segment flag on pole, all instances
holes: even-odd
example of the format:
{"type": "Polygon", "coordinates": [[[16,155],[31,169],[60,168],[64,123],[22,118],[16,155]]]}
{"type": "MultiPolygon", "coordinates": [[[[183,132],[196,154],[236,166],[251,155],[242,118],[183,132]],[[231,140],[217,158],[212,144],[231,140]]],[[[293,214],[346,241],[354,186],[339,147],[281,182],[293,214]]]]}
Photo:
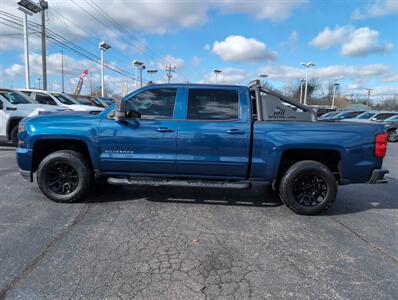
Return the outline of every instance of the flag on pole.
{"type": "Polygon", "coordinates": [[[75,95],[79,95],[83,84],[84,77],[88,74],[88,70],[87,69],[83,71],[80,76],[79,81],[76,88],[75,93],[75,95]]]}

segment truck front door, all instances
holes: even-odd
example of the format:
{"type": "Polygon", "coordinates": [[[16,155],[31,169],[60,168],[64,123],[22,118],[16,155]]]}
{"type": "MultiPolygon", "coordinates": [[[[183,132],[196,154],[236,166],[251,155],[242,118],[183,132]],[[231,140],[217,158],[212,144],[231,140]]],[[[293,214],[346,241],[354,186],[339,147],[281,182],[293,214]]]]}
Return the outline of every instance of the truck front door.
{"type": "Polygon", "coordinates": [[[176,171],[176,149],[177,121],[173,120],[176,99],[177,97],[177,89],[173,88],[152,88],[135,95],[126,100],[135,110],[141,114],[141,118],[137,119],[127,118],[126,122],[116,122],[113,117],[108,115],[102,119],[99,128],[100,167],[102,171],[109,172],[147,173],[164,174],[174,174],[176,171]]]}
{"type": "Polygon", "coordinates": [[[224,177],[247,177],[249,165],[250,149],[251,113],[248,101],[249,97],[247,90],[236,88],[195,88],[184,89],[184,95],[185,119],[180,121],[177,144],[177,172],[182,175],[197,175],[205,177],[217,176],[224,177]]]}

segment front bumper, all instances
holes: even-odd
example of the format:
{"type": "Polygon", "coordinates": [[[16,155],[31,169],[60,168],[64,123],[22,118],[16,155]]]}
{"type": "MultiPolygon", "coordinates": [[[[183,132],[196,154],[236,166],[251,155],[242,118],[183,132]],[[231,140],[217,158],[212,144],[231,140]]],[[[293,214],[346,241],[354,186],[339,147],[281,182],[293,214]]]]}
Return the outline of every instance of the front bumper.
{"type": "Polygon", "coordinates": [[[389,171],[385,169],[374,169],[372,172],[371,176],[368,182],[370,184],[386,183],[389,181],[385,179],[384,180],[384,176],[389,173],[389,171]]]}

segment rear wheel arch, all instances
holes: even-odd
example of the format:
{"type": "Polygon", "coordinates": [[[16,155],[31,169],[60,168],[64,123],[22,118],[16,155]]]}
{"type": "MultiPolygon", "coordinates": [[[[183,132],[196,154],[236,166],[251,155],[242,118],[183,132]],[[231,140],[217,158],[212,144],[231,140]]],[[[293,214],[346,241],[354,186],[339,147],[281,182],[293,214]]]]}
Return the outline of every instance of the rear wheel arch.
{"type": "Polygon", "coordinates": [[[337,150],[326,149],[306,148],[294,148],[290,149],[287,149],[282,153],[277,170],[275,179],[273,183],[274,189],[277,190],[281,179],[284,174],[290,167],[296,163],[301,161],[310,160],[315,161],[321,163],[327,167],[333,174],[336,177],[336,181],[340,179],[341,169],[341,153],[337,150]]]}

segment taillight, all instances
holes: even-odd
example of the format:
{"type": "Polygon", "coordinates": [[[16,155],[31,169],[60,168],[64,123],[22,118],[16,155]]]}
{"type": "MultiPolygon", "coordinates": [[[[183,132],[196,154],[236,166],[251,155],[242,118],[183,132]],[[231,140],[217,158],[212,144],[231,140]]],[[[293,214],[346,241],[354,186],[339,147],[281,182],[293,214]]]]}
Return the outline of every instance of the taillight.
{"type": "Polygon", "coordinates": [[[387,148],[387,140],[388,142],[387,134],[385,133],[379,133],[381,134],[377,134],[375,140],[375,156],[381,158],[382,158],[385,156],[387,148]]]}

